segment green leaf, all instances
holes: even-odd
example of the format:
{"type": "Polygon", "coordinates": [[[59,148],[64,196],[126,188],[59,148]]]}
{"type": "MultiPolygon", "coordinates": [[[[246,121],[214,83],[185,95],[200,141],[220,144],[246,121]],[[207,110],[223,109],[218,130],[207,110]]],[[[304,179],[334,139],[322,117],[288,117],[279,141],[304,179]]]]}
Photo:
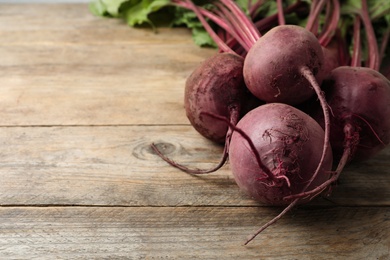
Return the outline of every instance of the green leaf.
{"type": "Polygon", "coordinates": [[[104,2],[107,7],[107,12],[114,17],[118,17],[119,15],[119,10],[122,4],[128,1],[126,0],[100,0],[104,2]]]}
{"type": "Polygon", "coordinates": [[[218,46],[216,44],[204,28],[200,28],[196,27],[192,29],[192,36],[194,43],[198,45],[198,46],[207,47],[205,46],[217,48],[216,47],[218,46]]]}
{"type": "Polygon", "coordinates": [[[370,16],[372,20],[376,20],[390,14],[390,1],[388,1],[368,0],[368,4],[370,16]]]}
{"type": "Polygon", "coordinates": [[[170,5],[170,0],[143,0],[141,1],[131,1],[127,2],[124,6],[124,16],[126,21],[128,25],[132,26],[139,25],[146,23],[150,24],[154,28],[156,27],[149,18],[150,14],[157,11],[166,6],[170,5]]]}
{"type": "Polygon", "coordinates": [[[92,13],[99,16],[108,16],[117,17],[119,16],[119,12],[120,6],[124,3],[128,1],[129,0],[95,0],[91,2],[90,3],[89,7],[92,13]]]}
{"type": "MultiPolygon", "coordinates": [[[[202,24],[198,19],[195,13],[194,12],[183,8],[177,7],[175,11],[174,12],[175,16],[173,22],[172,21],[172,26],[184,26],[191,29],[192,35],[193,40],[196,45],[201,46],[215,47],[216,48],[217,46],[210,36],[204,28],[202,24]]],[[[207,9],[207,4],[206,6],[202,6],[207,9]]]]}
{"type": "Polygon", "coordinates": [[[91,2],[90,1],[89,8],[90,12],[97,16],[104,16],[106,15],[106,11],[107,9],[103,2],[99,0],[95,0],[91,2]]]}
{"type": "Polygon", "coordinates": [[[203,26],[201,22],[198,19],[195,13],[192,11],[185,9],[181,8],[177,8],[175,15],[175,20],[174,18],[173,25],[176,26],[181,26],[183,25],[189,28],[197,28],[195,27],[203,28],[203,26]]]}

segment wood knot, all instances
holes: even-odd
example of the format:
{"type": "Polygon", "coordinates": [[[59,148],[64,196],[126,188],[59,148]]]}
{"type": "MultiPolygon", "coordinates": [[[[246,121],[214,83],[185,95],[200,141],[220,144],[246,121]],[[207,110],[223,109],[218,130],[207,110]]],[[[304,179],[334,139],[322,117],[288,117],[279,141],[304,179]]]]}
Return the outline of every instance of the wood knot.
{"type": "MultiPolygon", "coordinates": [[[[139,143],[139,144],[135,146],[132,152],[132,155],[136,158],[140,160],[150,160],[155,157],[156,153],[152,147],[150,142],[144,142],[144,141],[139,143]]],[[[173,144],[162,142],[157,142],[153,144],[159,149],[159,150],[165,154],[169,154],[175,152],[176,148],[173,144]]]]}
{"type": "MultiPolygon", "coordinates": [[[[171,144],[172,143],[161,142],[157,142],[153,144],[160,152],[166,155],[173,153],[176,149],[175,145],[171,144]]],[[[151,153],[156,154],[156,153],[152,147],[149,148],[151,153]]]]}

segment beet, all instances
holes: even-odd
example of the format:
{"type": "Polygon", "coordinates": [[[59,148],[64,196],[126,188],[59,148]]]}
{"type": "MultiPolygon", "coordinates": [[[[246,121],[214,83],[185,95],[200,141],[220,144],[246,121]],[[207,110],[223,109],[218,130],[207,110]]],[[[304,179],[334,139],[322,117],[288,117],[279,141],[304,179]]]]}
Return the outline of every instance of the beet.
{"type": "Polygon", "coordinates": [[[268,169],[267,173],[260,169],[255,157],[254,152],[240,133],[234,132],[232,136],[229,151],[229,160],[234,177],[239,187],[256,200],[271,205],[288,205],[292,201],[285,201],[284,197],[315,187],[329,179],[332,163],[332,155],[330,146],[319,172],[310,185],[306,187],[315,172],[321,158],[324,139],[324,131],[316,121],[301,111],[286,104],[273,103],[261,106],[251,111],[240,120],[237,127],[243,130],[252,141],[263,165],[268,169]],[[272,174],[271,178],[268,174],[272,174]]]}
{"type": "Polygon", "coordinates": [[[184,103],[187,117],[194,128],[203,136],[213,141],[220,143],[224,143],[228,129],[228,127],[225,123],[216,121],[209,117],[204,117],[199,114],[203,111],[206,111],[216,115],[222,116],[230,119],[233,124],[236,124],[242,114],[243,104],[252,98],[246,87],[243,78],[243,58],[237,55],[228,53],[219,53],[207,59],[195,69],[186,81],[185,90],[184,103]]]}
{"type": "Polygon", "coordinates": [[[319,124],[312,118],[303,112],[287,104],[271,103],[259,107],[251,111],[242,118],[236,126],[230,126],[234,131],[232,135],[229,150],[229,159],[234,178],[239,187],[253,199],[270,205],[287,206],[281,213],[264,225],[248,238],[245,244],[247,244],[266,228],[274,223],[296,205],[308,201],[323,192],[329,186],[328,182],[332,175],[331,169],[333,160],[331,148],[327,145],[325,155],[322,148],[325,141],[325,133],[319,124]]]}
{"type": "MultiPolygon", "coordinates": [[[[377,71],[369,68],[359,67],[342,66],[333,70],[329,76],[323,83],[323,88],[325,89],[327,101],[332,111],[331,118],[331,124],[330,141],[336,158],[340,158],[344,152],[345,146],[349,145],[352,150],[348,160],[362,160],[370,158],[380,151],[390,143],[390,81],[377,71]]],[[[323,118],[319,111],[315,116],[320,123],[323,124],[323,118]]]]}
{"type": "Polygon", "coordinates": [[[244,76],[245,82],[249,90],[258,98],[266,102],[279,102],[293,105],[301,103],[307,100],[316,93],[311,84],[302,74],[302,68],[306,68],[311,71],[319,85],[322,81],[322,72],[324,61],[324,57],[322,49],[316,37],[310,32],[304,28],[293,25],[285,25],[275,27],[262,36],[252,47],[249,51],[244,62],[244,76]]]}

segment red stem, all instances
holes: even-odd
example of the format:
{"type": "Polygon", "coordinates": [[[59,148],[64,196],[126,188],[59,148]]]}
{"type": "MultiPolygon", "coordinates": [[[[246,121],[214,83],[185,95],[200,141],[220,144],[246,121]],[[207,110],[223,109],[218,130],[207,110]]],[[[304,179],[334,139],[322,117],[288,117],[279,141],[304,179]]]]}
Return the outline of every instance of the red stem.
{"type": "MultiPolygon", "coordinates": [[[[273,24],[277,22],[278,17],[278,13],[273,15],[262,18],[254,23],[257,29],[261,32],[262,30],[266,30],[267,28],[272,27],[273,24]]],[[[304,4],[302,3],[304,2],[298,1],[297,2],[287,7],[285,11],[285,14],[289,14],[293,12],[304,4]]]]}
{"type": "MultiPolygon", "coordinates": [[[[348,50],[347,44],[344,38],[342,37],[340,29],[337,29],[336,32],[335,36],[338,43],[338,50],[339,56],[340,66],[345,66],[350,65],[350,56],[348,50]]],[[[341,27],[343,27],[342,24],[341,27]]]]}
{"type": "Polygon", "coordinates": [[[317,1],[313,1],[312,8],[310,12],[308,21],[306,25],[306,29],[310,31],[314,34],[317,35],[318,33],[318,26],[320,14],[325,5],[325,3],[329,0],[319,0],[317,4],[317,1]]]}
{"type": "MultiPolygon", "coordinates": [[[[218,16],[211,12],[206,9],[202,8],[203,7],[196,6],[199,11],[203,16],[208,18],[214,22],[219,26],[224,29],[224,30],[229,31],[229,27],[226,22],[218,16]]],[[[172,0],[172,2],[178,6],[183,7],[187,9],[193,10],[193,5],[189,4],[188,1],[189,0],[172,0]]]]}
{"type": "Polygon", "coordinates": [[[257,27],[259,31],[262,31],[267,30],[267,29],[272,27],[274,23],[275,25],[276,23],[278,18],[277,14],[263,18],[255,23],[256,29],[257,27]]]}
{"type": "Polygon", "coordinates": [[[308,67],[302,67],[301,70],[302,75],[310,82],[317,95],[318,99],[320,102],[324,115],[324,123],[325,127],[324,132],[324,142],[322,151],[322,155],[319,163],[315,172],[312,176],[310,180],[304,188],[302,192],[305,192],[306,190],[317,176],[321,170],[323,166],[325,160],[325,156],[327,155],[329,147],[330,147],[330,124],[329,107],[326,100],[325,96],[311,71],[308,67]]]}
{"type": "Polygon", "coordinates": [[[386,49],[388,46],[388,44],[390,36],[390,27],[388,27],[384,35],[383,36],[380,49],[380,55],[379,60],[380,58],[380,62],[381,64],[384,57],[386,49]]]}
{"type": "Polygon", "coordinates": [[[361,28],[360,18],[357,14],[355,17],[353,35],[353,50],[351,60],[351,66],[354,67],[360,67],[361,65],[361,41],[360,26],[361,28]]]}
{"type": "Polygon", "coordinates": [[[299,200],[300,199],[296,199],[288,205],[285,209],[270,221],[265,224],[261,227],[255,232],[250,236],[249,236],[244,244],[245,245],[246,245],[250,242],[258,235],[267,228],[275,223],[281,218],[290,210],[296,205],[299,200]]]}
{"type": "Polygon", "coordinates": [[[257,2],[253,4],[254,3],[250,3],[253,1],[248,1],[250,2],[248,7],[249,13],[249,14],[252,19],[253,20],[257,14],[258,13],[256,13],[259,8],[263,3],[263,0],[258,0],[257,2]]]}
{"type": "Polygon", "coordinates": [[[247,51],[252,46],[254,41],[253,36],[249,35],[248,30],[252,27],[245,27],[244,23],[237,17],[239,11],[240,11],[246,20],[250,21],[237,6],[238,10],[235,15],[225,4],[219,3],[213,3],[217,7],[221,7],[211,12],[205,9],[197,6],[193,4],[191,0],[172,0],[174,4],[191,10],[195,13],[202,24],[220,49],[221,51],[226,52],[235,53],[235,51],[231,48],[231,44],[228,45],[227,42],[222,40],[220,36],[216,33],[214,31],[207,22],[204,18],[205,16],[215,23],[229,34],[247,51]]]}
{"type": "Polygon", "coordinates": [[[278,17],[279,26],[280,25],[284,25],[286,24],[284,14],[283,5],[282,0],[277,0],[277,5],[278,13],[277,11],[278,17]]]}
{"type": "MultiPolygon", "coordinates": [[[[190,0],[182,0],[186,2],[183,3],[187,3],[189,9],[193,10],[204,27],[207,32],[208,32],[210,36],[215,42],[222,51],[225,52],[236,54],[226,43],[222,41],[220,37],[218,36],[205,19],[202,13],[196,5],[190,0]]],[[[184,2],[179,1],[175,1],[173,2],[179,5],[184,2]]],[[[186,7],[187,6],[181,5],[182,7],[186,7]]],[[[220,23],[219,25],[222,27],[220,23]]]]}
{"type": "Polygon", "coordinates": [[[221,168],[225,163],[227,161],[228,155],[227,151],[228,149],[228,143],[225,143],[222,158],[221,158],[219,163],[214,167],[210,169],[197,169],[199,168],[192,169],[186,166],[179,164],[173,160],[164,155],[153,142],[151,146],[158,156],[172,166],[181,170],[187,173],[196,175],[201,174],[205,174],[214,172],[221,168]]]}
{"type": "Polygon", "coordinates": [[[254,25],[252,20],[247,17],[242,10],[238,7],[236,3],[230,0],[219,0],[235,15],[242,24],[244,30],[243,32],[248,35],[248,36],[252,40],[253,45],[261,36],[260,32],[257,29],[254,25]]]}
{"type": "MultiPolygon", "coordinates": [[[[333,36],[337,29],[340,18],[340,5],[339,0],[332,0],[332,7],[333,9],[331,18],[329,23],[326,23],[326,25],[320,37],[319,38],[319,43],[323,46],[327,46],[330,42],[333,36]]],[[[327,13],[328,15],[330,11],[328,9],[327,13]]],[[[327,5],[330,6],[330,5],[331,4],[327,5]]]]}
{"type": "Polygon", "coordinates": [[[380,66],[379,51],[374,29],[373,28],[369,14],[368,8],[366,0],[362,0],[362,7],[361,14],[362,20],[366,30],[368,45],[368,52],[367,62],[366,66],[370,68],[378,71],[380,66]]]}
{"type": "MultiPolygon", "coordinates": [[[[332,6],[331,2],[328,1],[326,4],[326,8],[325,15],[323,31],[326,30],[329,25],[330,22],[329,21],[331,20],[333,13],[331,10],[332,6]]],[[[321,33],[322,35],[322,32],[321,33]]]]}
{"type": "MultiPolygon", "coordinates": [[[[228,156],[228,152],[232,133],[232,129],[230,126],[226,135],[224,148],[221,159],[217,165],[209,169],[201,169],[197,168],[193,169],[178,163],[164,155],[153,142],[151,145],[152,149],[156,152],[157,155],[165,161],[172,166],[181,170],[187,173],[196,175],[203,174],[211,173],[216,171],[222,167],[226,163],[228,156]]],[[[240,110],[237,105],[233,105],[229,108],[230,120],[229,125],[236,125],[239,119],[240,110]]]]}
{"type": "Polygon", "coordinates": [[[227,7],[220,3],[215,3],[215,5],[219,8],[220,14],[218,14],[222,17],[224,17],[230,28],[232,33],[236,39],[242,46],[246,51],[250,51],[249,50],[253,44],[252,40],[247,33],[242,33],[246,29],[234,14],[231,13],[229,9],[227,9],[227,7]]]}

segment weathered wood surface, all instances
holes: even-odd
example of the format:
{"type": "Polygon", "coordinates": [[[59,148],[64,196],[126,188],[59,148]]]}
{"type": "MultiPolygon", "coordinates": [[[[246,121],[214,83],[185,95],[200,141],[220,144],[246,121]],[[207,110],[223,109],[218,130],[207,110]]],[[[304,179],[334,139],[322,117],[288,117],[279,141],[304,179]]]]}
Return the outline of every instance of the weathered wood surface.
{"type": "Polygon", "coordinates": [[[146,29],[131,29],[119,21],[98,18],[91,15],[85,4],[52,5],[0,4],[0,259],[110,259],[115,258],[142,259],[390,259],[390,148],[370,160],[351,166],[345,171],[331,197],[316,199],[309,204],[295,209],[246,247],[242,246],[244,239],[259,226],[279,213],[280,209],[263,206],[249,199],[237,189],[227,164],[215,174],[195,177],[184,174],[168,166],[151,151],[150,143],[155,142],[177,161],[198,167],[210,167],[218,161],[222,148],[200,137],[189,125],[183,109],[183,86],[185,79],[195,66],[215,51],[196,47],[186,29],[161,29],[157,35],[146,29]]]}
{"type": "Polygon", "coordinates": [[[301,210],[280,220],[277,226],[269,227],[255,243],[241,246],[248,233],[254,231],[254,226],[263,220],[272,218],[277,211],[268,208],[242,207],[52,207],[45,208],[32,207],[0,208],[0,251],[3,257],[25,258],[70,259],[110,259],[114,258],[135,259],[287,259],[388,259],[388,236],[389,226],[388,222],[389,216],[382,208],[375,207],[365,208],[347,207],[301,210]]]}

